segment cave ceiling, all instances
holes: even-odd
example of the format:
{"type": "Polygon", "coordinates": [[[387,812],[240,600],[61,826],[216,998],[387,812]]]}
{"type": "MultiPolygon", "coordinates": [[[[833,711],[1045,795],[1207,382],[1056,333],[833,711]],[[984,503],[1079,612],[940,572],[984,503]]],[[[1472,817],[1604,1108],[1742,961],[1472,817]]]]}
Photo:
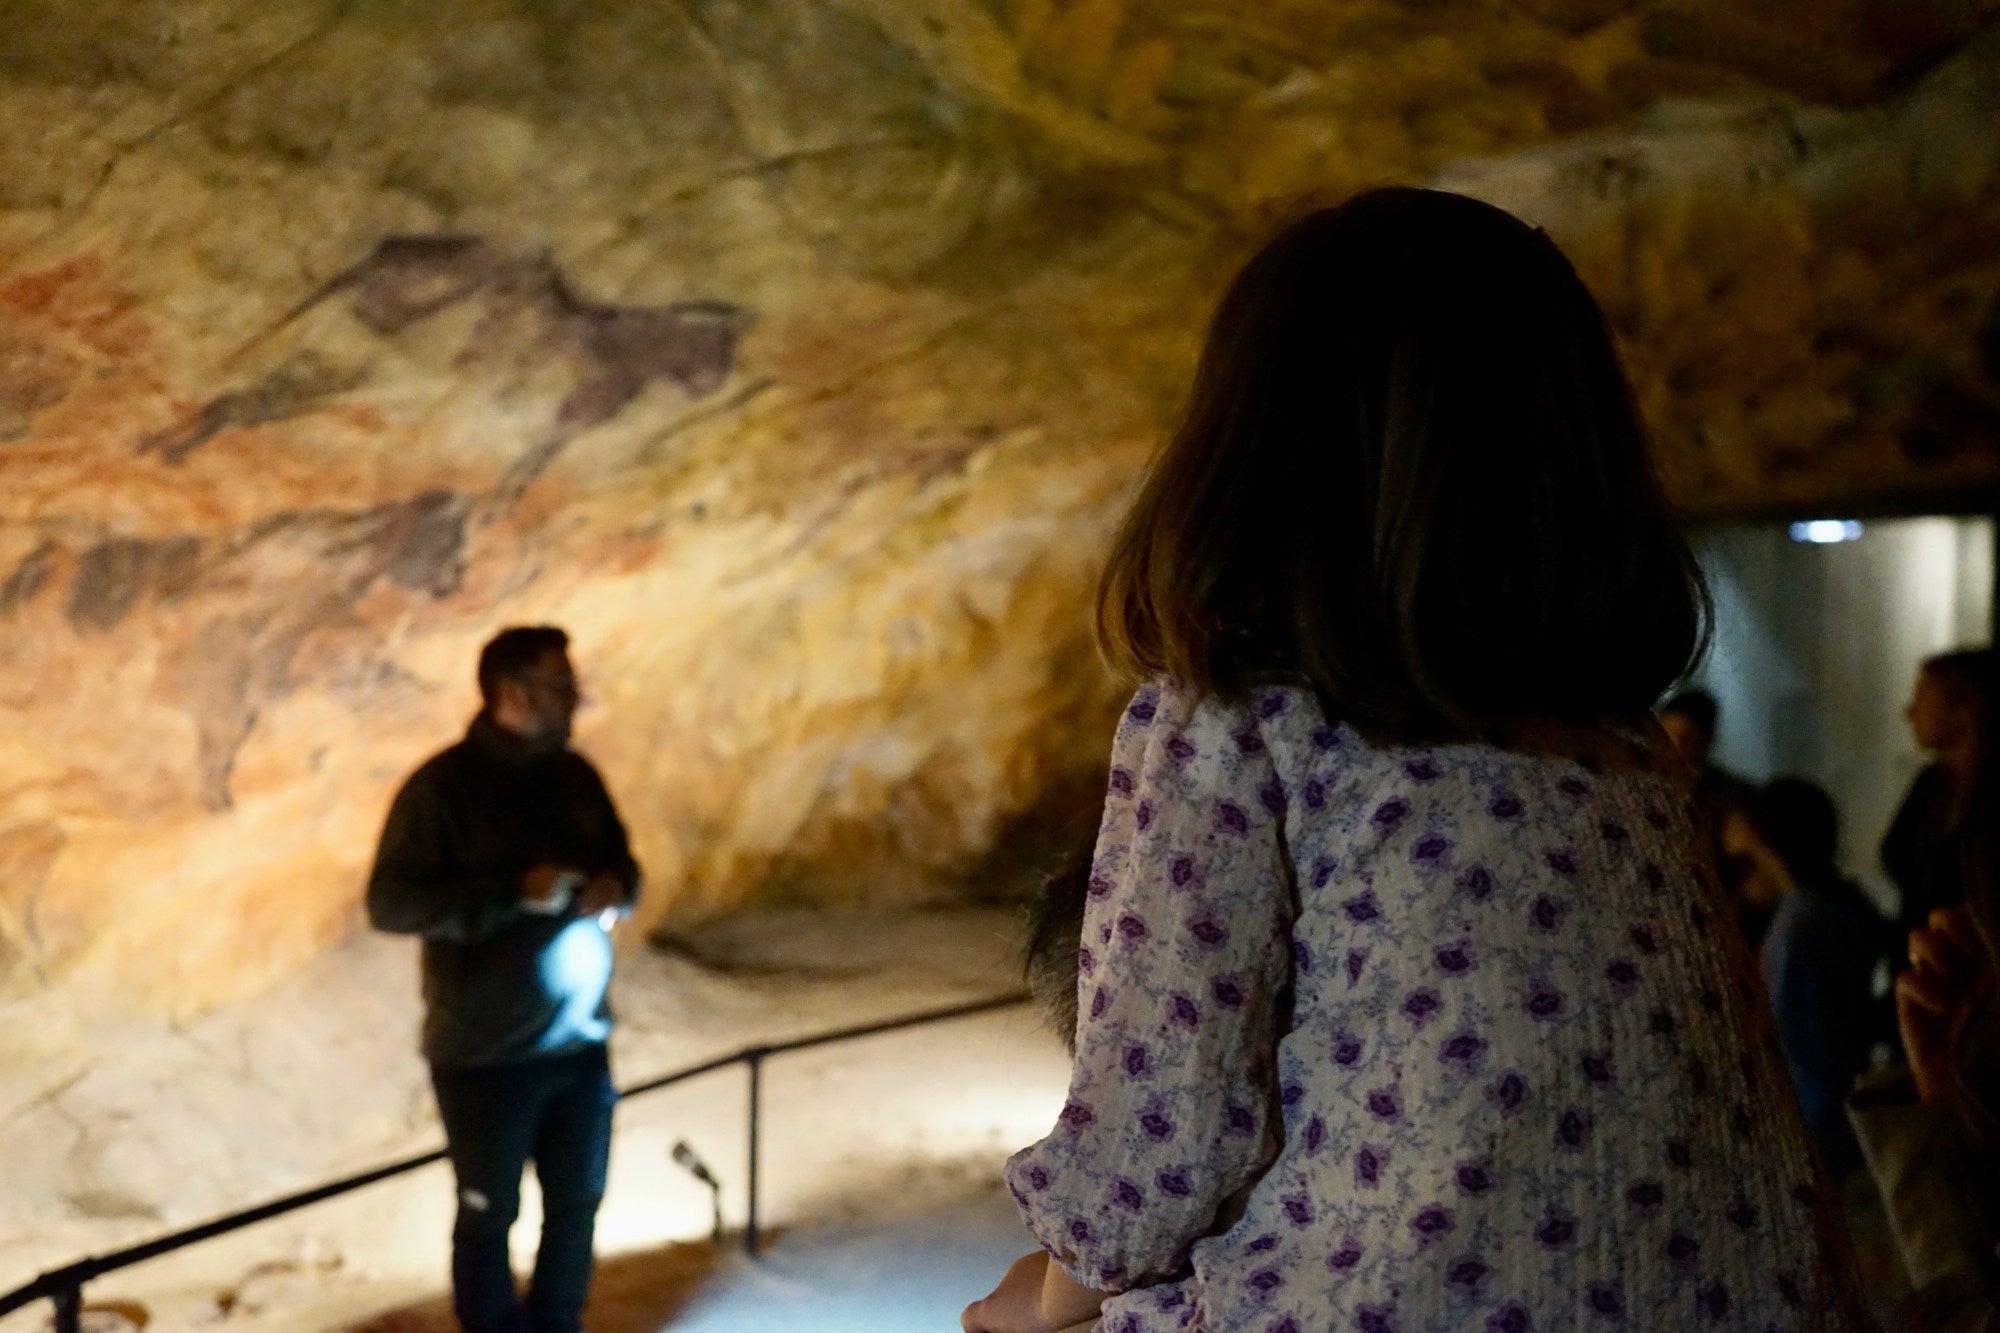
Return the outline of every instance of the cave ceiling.
{"type": "Polygon", "coordinates": [[[1602,301],[1624,346],[1670,491],[1689,517],[1989,505],[2000,456],[2000,7],[1989,0],[1626,4],[1613,0],[1265,0],[621,0],[617,3],[17,0],[0,11],[0,701],[0,986],[85,977],[179,1012],[257,989],[351,928],[375,828],[396,779],[465,722],[476,648],[499,625],[549,618],[570,627],[596,703],[579,728],[624,804],[653,885],[648,924],[691,920],[749,902],[896,903],[1001,886],[1090,805],[1117,691],[1091,655],[1086,600],[1119,504],[1175,409],[1209,302],[1257,237],[1291,212],[1377,182],[1434,182],[1499,202],[1552,232],[1602,301]]]}

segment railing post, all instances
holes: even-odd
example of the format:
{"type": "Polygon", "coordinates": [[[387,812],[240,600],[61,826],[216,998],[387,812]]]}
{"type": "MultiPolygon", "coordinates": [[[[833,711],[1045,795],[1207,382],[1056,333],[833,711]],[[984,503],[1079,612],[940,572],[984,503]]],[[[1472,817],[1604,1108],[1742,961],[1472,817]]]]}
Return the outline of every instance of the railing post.
{"type": "Polygon", "coordinates": [[[82,1289],[81,1284],[73,1284],[56,1292],[51,1298],[54,1308],[53,1333],[81,1333],[82,1289]]]}
{"type": "Polygon", "coordinates": [[[745,1238],[746,1253],[752,1258],[758,1258],[760,1251],[759,1204],[759,1149],[761,1114],[761,1069],[767,1051],[760,1048],[744,1052],[748,1071],[747,1184],[748,1199],[745,1238]]]}

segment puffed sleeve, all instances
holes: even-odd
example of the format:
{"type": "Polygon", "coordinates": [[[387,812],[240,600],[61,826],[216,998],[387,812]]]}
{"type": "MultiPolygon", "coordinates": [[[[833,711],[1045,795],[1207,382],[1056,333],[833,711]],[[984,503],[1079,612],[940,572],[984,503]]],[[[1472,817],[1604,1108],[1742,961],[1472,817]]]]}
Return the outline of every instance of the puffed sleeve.
{"type": "Polygon", "coordinates": [[[1182,1268],[1192,1244],[1214,1228],[1220,1206],[1265,1168],[1278,1110],[1271,1083],[1284,994],[1290,981],[1294,892],[1283,848],[1284,795],[1250,707],[1195,695],[1172,682],[1156,681],[1138,691],[1117,733],[1079,955],[1079,1014],[1070,1093],[1053,1132],[1009,1161],[1007,1180],[1033,1234],[1072,1278],[1098,1290],[1121,1291],[1164,1279],[1182,1268]]]}

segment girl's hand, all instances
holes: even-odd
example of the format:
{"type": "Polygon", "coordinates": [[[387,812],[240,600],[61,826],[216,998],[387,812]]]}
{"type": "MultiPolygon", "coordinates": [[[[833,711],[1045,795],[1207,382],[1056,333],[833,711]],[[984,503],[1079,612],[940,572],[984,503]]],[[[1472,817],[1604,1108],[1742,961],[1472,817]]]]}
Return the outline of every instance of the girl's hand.
{"type": "Polygon", "coordinates": [[[1107,1294],[1083,1286],[1072,1280],[1059,1264],[1045,1263],[1045,1272],[1040,1295],[1040,1311],[1045,1323],[1057,1329],[1066,1330],[1097,1318],[1107,1294]]]}
{"type": "Polygon", "coordinates": [[[1049,1258],[1045,1252],[1038,1250],[1016,1261],[991,1294],[967,1307],[960,1318],[963,1333],[1055,1333],[1055,1327],[1044,1320],[1041,1311],[1041,1299],[1046,1275],[1050,1267],[1049,1258]]]}
{"type": "Polygon", "coordinates": [[[1928,1104],[1939,1102],[1953,1082],[1952,1053],[1958,1031],[1971,1007],[1969,1000],[1985,979],[1981,977],[1983,950],[1977,931],[1965,907],[1934,910],[1927,924],[1909,934],[1910,969],[1899,975],[1895,989],[1898,1021],[1911,1074],[1919,1099],[1928,1104]]]}

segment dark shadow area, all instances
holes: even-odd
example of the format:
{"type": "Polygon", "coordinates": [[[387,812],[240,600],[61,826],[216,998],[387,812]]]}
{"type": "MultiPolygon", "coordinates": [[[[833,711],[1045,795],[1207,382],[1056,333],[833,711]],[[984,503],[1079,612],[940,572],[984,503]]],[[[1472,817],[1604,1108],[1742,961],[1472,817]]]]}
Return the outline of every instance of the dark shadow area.
{"type": "MultiPolygon", "coordinates": [[[[657,1333],[680,1314],[713,1273],[720,1257],[712,1242],[674,1242],[653,1249],[605,1257],[597,1264],[584,1324],[595,1333],[657,1333]]],[[[347,1327],[344,1333],[456,1333],[449,1294],[441,1294],[426,1301],[386,1312],[347,1327]]]]}

